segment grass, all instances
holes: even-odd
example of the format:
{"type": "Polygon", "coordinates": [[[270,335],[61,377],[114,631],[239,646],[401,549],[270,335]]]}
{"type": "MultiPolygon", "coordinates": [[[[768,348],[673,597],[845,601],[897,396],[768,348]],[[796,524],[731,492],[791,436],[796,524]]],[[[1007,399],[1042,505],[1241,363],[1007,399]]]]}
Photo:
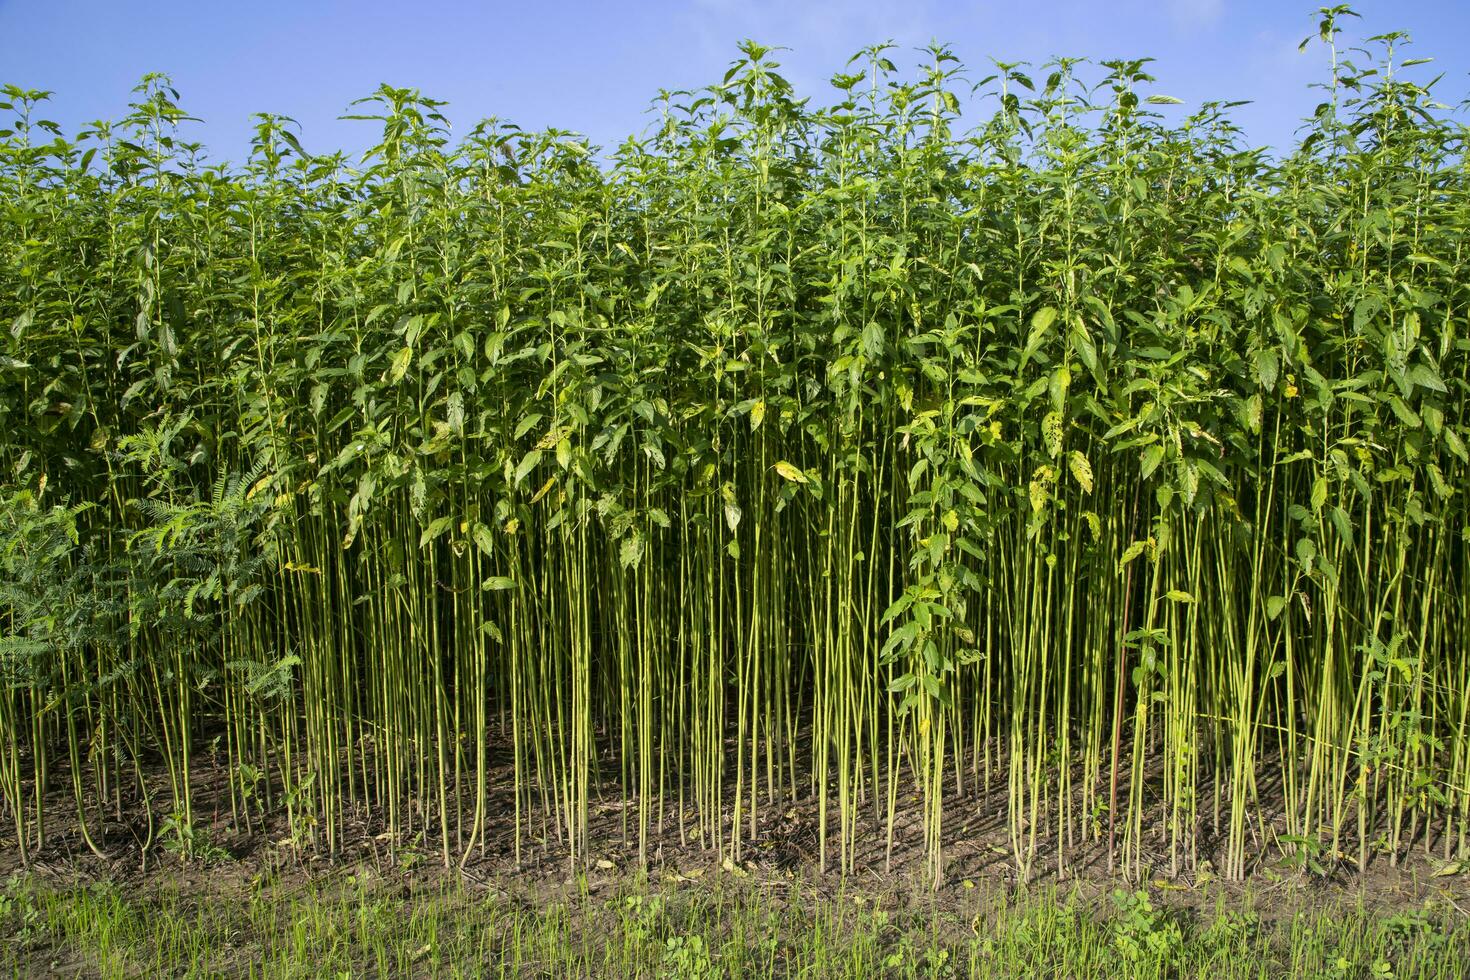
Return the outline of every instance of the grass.
{"type": "Polygon", "coordinates": [[[13,975],[317,977],[392,976],[582,977],[587,976],[712,978],[750,976],[835,977],[1457,977],[1470,967],[1470,923],[1442,902],[1386,915],[1343,896],[1293,909],[1297,899],[1197,895],[1187,907],[1172,893],[1119,890],[1104,898],[1046,888],[1002,896],[978,889],[943,905],[843,886],[831,891],[796,879],[754,882],[711,874],[710,880],[676,882],[633,879],[590,887],[585,877],[532,900],[450,879],[387,880],[361,870],[303,882],[249,881],[232,886],[156,879],[142,890],[99,882],[67,885],[27,877],[9,880],[0,901],[0,968],[13,975]]]}

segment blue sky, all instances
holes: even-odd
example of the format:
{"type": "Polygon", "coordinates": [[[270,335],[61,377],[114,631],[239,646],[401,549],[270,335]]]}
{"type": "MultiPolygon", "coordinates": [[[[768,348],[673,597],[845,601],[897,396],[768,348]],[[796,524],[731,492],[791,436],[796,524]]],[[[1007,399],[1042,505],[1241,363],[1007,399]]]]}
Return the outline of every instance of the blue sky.
{"type": "MultiPolygon", "coordinates": [[[[891,38],[911,65],[914,48],[936,38],[950,44],[977,79],[987,73],[989,57],[1038,63],[1058,54],[1098,58],[1153,56],[1159,91],[1195,105],[1204,100],[1253,100],[1235,114],[1253,143],[1282,145],[1321,97],[1306,85],[1325,79],[1327,52],[1316,45],[1299,54],[1296,45],[1315,28],[1314,4],[1275,0],[1007,0],[689,0],[511,3],[387,0],[128,2],[121,0],[0,0],[0,81],[57,92],[47,114],[71,131],[90,119],[122,115],[133,83],[146,71],[167,71],[181,92],[183,107],[203,119],[188,134],[209,144],[214,158],[240,158],[247,150],[251,112],[274,111],[298,118],[308,150],[359,149],[371,141],[370,123],[337,121],[351,100],[368,94],[383,80],[450,101],[447,113],[462,133],[484,116],[496,115],[532,129],[551,125],[583,132],[600,144],[614,143],[649,123],[645,111],[659,88],[691,88],[718,81],[742,37],[791,48],[778,56],[800,92],[825,100],[830,76],[862,45],[891,38]]],[[[1348,42],[1389,30],[1406,30],[1416,41],[1405,56],[1435,57],[1435,63],[1415,70],[1422,79],[1446,73],[1436,92],[1445,103],[1457,104],[1470,94],[1470,0],[1363,0],[1355,5],[1363,20],[1348,20],[1348,42]]]]}

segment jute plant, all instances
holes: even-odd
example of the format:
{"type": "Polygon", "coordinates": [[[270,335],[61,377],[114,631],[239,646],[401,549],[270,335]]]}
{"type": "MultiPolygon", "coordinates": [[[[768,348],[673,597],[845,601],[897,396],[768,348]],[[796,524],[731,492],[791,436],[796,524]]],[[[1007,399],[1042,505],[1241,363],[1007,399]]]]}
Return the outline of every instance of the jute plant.
{"type": "Polygon", "coordinates": [[[1234,878],[1275,853],[1309,868],[1424,850],[1464,855],[1470,814],[1467,336],[1465,131],[1401,57],[1406,37],[1382,35],[1371,52],[1341,50],[1335,8],[1319,28],[1331,61],[1322,104],[1298,145],[1273,154],[1248,147],[1223,104],[1171,110],[1142,62],[1003,64],[974,82],[947,48],[929,48],[906,79],[884,45],[862,51],[835,77],[830,105],[798,98],[768,49],[747,42],[719,85],[660,95],[650,133],[602,153],[571,133],[486,121],[454,140],[440,102],[387,85],[351,110],[382,137],[361,159],[307,153],[291,119],[260,115],[250,158],[238,167],[208,164],[165,77],[145,78],[129,116],[68,137],[40,117],[46,94],[6,87],[0,153],[0,462],[4,475],[0,791],[24,858],[56,836],[45,801],[67,797],[91,847],[117,847],[96,829],[132,810],[192,828],[201,767],[223,767],[237,826],[283,816],[295,845],[335,853],[360,815],[395,842],[427,834],[447,865],[475,860],[499,831],[588,860],[597,801],[621,800],[620,834],[648,861],[671,835],[740,858],[771,821],[810,801],[823,866],[853,870],[862,840],[882,839],[891,855],[917,812],[929,876],[943,876],[943,845],[981,814],[1001,813],[1016,869],[1070,872],[1078,852],[1102,847],[1131,876],[1162,854],[1173,872],[1212,864],[1234,878]]]}

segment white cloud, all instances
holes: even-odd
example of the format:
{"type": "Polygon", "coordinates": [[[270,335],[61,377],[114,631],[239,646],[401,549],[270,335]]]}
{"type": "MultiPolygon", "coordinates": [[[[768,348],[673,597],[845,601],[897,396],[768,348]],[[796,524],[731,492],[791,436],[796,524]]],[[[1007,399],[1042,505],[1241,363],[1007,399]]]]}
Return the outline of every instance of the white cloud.
{"type": "Polygon", "coordinates": [[[1170,16],[1176,27],[1185,30],[1199,30],[1214,26],[1222,17],[1224,10],[1223,0],[1168,0],[1167,5],[1170,16]]]}

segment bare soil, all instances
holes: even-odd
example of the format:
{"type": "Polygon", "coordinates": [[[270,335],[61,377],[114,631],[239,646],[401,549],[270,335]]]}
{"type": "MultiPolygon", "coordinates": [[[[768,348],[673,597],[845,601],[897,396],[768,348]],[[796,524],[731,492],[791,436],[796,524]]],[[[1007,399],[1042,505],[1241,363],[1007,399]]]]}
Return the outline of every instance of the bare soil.
{"type": "MultiPolygon", "coordinates": [[[[1012,856],[1004,773],[995,773],[988,784],[969,772],[947,782],[943,832],[944,880],[934,889],[926,876],[921,801],[912,791],[898,797],[891,847],[882,792],[861,802],[849,875],[840,874],[835,791],[831,795],[826,868],[819,852],[820,803],[811,793],[769,800],[762,780],[753,835],[745,812],[739,862],[729,860],[730,809],[723,814],[724,847],[700,838],[692,810],[680,824],[676,792],[651,822],[648,867],[639,866],[636,800],[624,797],[613,778],[602,780],[589,807],[590,851],[574,864],[552,813],[526,813],[517,860],[512,765],[508,751],[493,764],[485,839],[458,868],[459,841],[451,841],[452,868],[442,867],[440,843],[431,828],[390,836],[382,815],[361,806],[351,813],[338,854],[291,843],[283,815],[255,820],[253,830],[233,821],[223,760],[196,765],[192,789],[196,821],[215,856],[186,861],[156,842],[143,852],[149,821],[139,791],[102,815],[89,807],[91,837],[106,857],[91,852],[77,828],[70,794],[49,792],[46,847],[31,859],[29,874],[67,882],[103,880],[130,888],[166,881],[188,893],[243,887],[266,878],[286,885],[362,868],[403,886],[448,875],[538,904],[577,894],[604,894],[641,872],[654,881],[681,882],[725,874],[777,894],[798,880],[807,891],[859,890],[930,904],[971,907],[973,896],[1056,885],[1095,899],[1116,889],[1149,886],[1169,905],[1187,910],[1233,897],[1281,894],[1283,900],[1258,902],[1263,916],[1291,915],[1305,905],[1350,901],[1389,911],[1416,907],[1433,897],[1470,911],[1470,873],[1443,874],[1453,828],[1426,825],[1398,856],[1371,852],[1365,869],[1348,857],[1319,856],[1319,870],[1302,869],[1286,859],[1271,832],[1252,822],[1253,858],[1246,881],[1225,881],[1215,871],[1223,841],[1212,825],[1213,800],[1202,799],[1194,868],[1181,852],[1176,874],[1157,778],[1146,780],[1148,804],[1159,818],[1144,820],[1143,873],[1126,880],[1110,862],[1106,822],[1059,831],[1056,813],[1042,814],[1036,829],[1037,855],[1027,874],[1012,856]]],[[[156,830],[170,806],[166,773],[160,767],[146,779],[156,830]]],[[[13,838],[0,838],[0,877],[25,871],[13,838]]],[[[1262,805],[1273,818],[1281,811],[1280,786],[1262,776],[1262,805]]],[[[610,752],[599,759],[600,772],[615,776],[620,767],[610,752]]],[[[810,773],[800,773],[796,785],[810,787],[810,773]]],[[[62,773],[53,775],[52,786],[69,785],[62,773]]],[[[733,774],[725,796],[727,809],[735,787],[733,774]]],[[[1355,857],[1356,841],[1342,849],[1355,857]]]]}

